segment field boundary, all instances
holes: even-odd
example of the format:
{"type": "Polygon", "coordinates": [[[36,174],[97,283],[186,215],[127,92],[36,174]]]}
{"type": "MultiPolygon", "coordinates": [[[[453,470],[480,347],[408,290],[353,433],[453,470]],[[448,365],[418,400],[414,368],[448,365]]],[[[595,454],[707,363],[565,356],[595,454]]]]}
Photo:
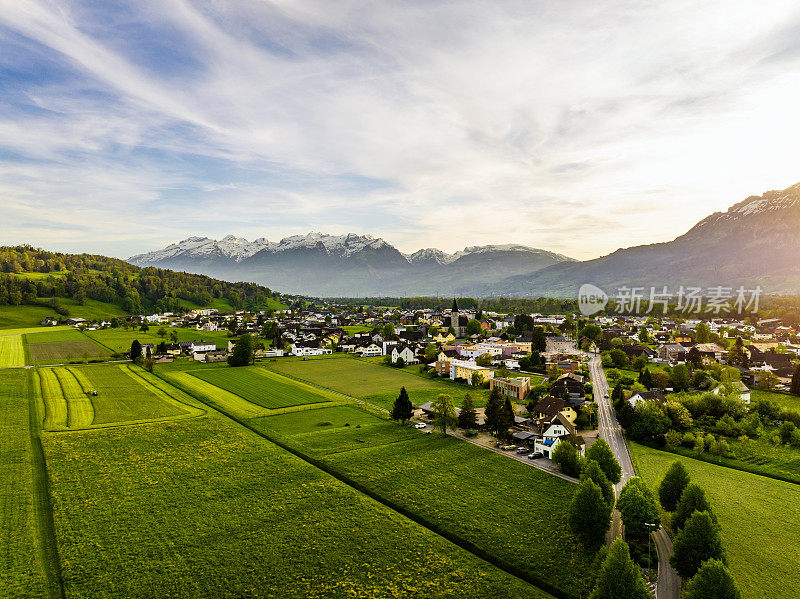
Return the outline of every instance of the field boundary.
{"type": "Polygon", "coordinates": [[[36,543],[39,556],[45,576],[49,599],[64,599],[65,596],[60,559],[56,538],[49,478],[45,456],[41,441],[41,421],[40,404],[33,384],[35,380],[31,369],[28,373],[29,429],[31,439],[34,501],[34,514],[36,522],[37,536],[36,543]]]}
{"type": "MultiPolygon", "coordinates": [[[[208,404],[211,408],[262,438],[274,444],[377,502],[387,507],[463,549],[512,576],[543,591],[552,595],[558,599],[577,599],[577,595],[572,595],[551,586],[548,582],[531,577],[504,560],[486,552],[469,541],[451,532],[442,529],[422,516],[405,509],[392,501],[372,491],[324,462],[305,453],[289,445],[290,442],[281,435],[269,435],[255,428],[246,421],[212,404],[208,404]]],[[[198,397],[199,401],[207,402],[198,397]]]]}

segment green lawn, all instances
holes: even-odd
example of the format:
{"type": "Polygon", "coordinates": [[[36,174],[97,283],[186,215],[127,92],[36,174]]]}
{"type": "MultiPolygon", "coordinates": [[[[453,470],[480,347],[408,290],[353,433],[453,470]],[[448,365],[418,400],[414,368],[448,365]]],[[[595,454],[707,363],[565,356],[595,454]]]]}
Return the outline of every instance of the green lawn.
{"type": "Polygon", "coordinates": [[[57,317],[56,312],[50,308],[46,307],[31,305],[11,306],[13,305],[3,305],[0,311],[0,329],[19,328],[38,327],[40,322],[47,316],[57,317]]]}
{"type": "Polygon", "coordinates": [[[67,434],[49,434],[44,437],[66,597],[110,598],[115,597],[270,597],[291,598],[400,597],[448,597],[547,598],[546,594],[499,570],[265,440],[219,416],[210,415],[204,418],[67,434]]]}
{"type": "Polygon", "coordinates": [[[148,333],[137,330],[125,330],[121,328],[111,328],[92,331],[86,331],[85,335],[116,353],[123,353],[128,352],[133,341],[138,340],[142,343],[149,343],[157,345],[163,341],[168,344],[172,342],[168,338],[171,331],[177,331],[179,342],[191,341],[212,341],[216,343],[218,348],[227,349],[228,337],[228,331],[217,331],[205,332],[190,328],[164,327],[168,334],[163,338],[156,334],[161,325],[154,325],[149,328],[148,333]]]}
{"type": "Polygon", "coordinates": [[[516,569],[541,586],[550,585],[558,592],[571,596],[588,595],[588,570],[594,556],[585,551],[569,530],[566,522],[568,507],[576,485],[458,439],[437,434],[429,435],[364,413],[352,407],[338,407],[250,420],[251,425],[320,460],[365,488],[434,527],[474,545],[500,562],[516,569]]]}
{"type": "Polygon", "coordinates": [[[25,365],[25,353],[22,335],[5,335],[0,337],[0,368],[18,367],[25,365]]]}
{"type": "Polygon", "coordinates": [[[189,372],[194,376],[225,390],[237,395],[257,405],[270,409],[276,409],[331,401],[336,397],[301,383],[274,374],[258,367],[223,367],[189,372]]]}
{"type": "Polygon", "coordinates": [[[800,485],[780,481],[683,457],[632,443],[632,447],[639,473],[654,489],[670,464],[678,458],[682,461],[693,480],[705,489],[722,529],[722,536],[733,573],[746,599],[793,599],[800,596],[800,571],[797,567],[797,557],[800,553],[800,485]]]}
{"type": "Polygon", "coordinates": [[[56,326],[58,327],[41,327],[37,329],[31,329],[26,332],[25,337],[26,343],[31,344],[51,343],[86,339],[86,336],[77,329],[71,326],[67,327],[56,326]]]}
{"type": "Polygon", "coordinates": [[[800,412],[800,397],[795,396],[788,394],[757,390],[751,390],[751,405],[759,400],[766,400],[777,404],[782,408],[800,412]]]}
{"type": "MultiPolygon", "coordinates": [[[[483,407],[488,399],[489,391],[481,388],[471,389],[454,383],[445,387],[441,384],[427,388],[407,390],[412,403],[417,406],[433,400],[442,393],[450,395],[453,399],[455,407],[461,407],[466,393],[470,394],[476,407],[483,407]]],[[[399,394],[399,390],[378,394],[362,396],[363,400],[372,404],[380,406],[390,410],[399,394]]]]}
{"type": "MultiPolygon", "coordinates": [[[[31,364],[49,364],[78,361],[96,358],[104,358],[110,356],[111,352],[106,348],[97,344],[76,331],[78,337],[69,340],[38,343],[27,343],[31,364]]],[[[49,334],[26,335],[27,340],[45,336],[49,334]]],[[[67,334],[65,330],[62,334],[67,334]]]]}
{"type": "Polygon", "coordinates": [[[27,396],[28,373],[24,371],[0,371],[0,597],[47,597],[44,573],[37,554],[38,536],[35,515],[33,462],[29,424],[29,404],[27,396]]]}
{"type": "Polygon", "coordinates": [[[366,326],[360,325],[355,325],[351,326],[342,326],[341,328],[350,336],[355,334],[361,332],[371,331],[373,327],[366,326]]]}

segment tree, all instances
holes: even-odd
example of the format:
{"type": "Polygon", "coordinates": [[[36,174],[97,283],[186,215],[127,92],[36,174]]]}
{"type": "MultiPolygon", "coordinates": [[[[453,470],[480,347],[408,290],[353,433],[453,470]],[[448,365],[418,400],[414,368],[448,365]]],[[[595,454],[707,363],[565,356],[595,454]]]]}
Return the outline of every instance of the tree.
{"type": "Polygon", "coordinates": [[[458,426],[463,429],[466,430],[474,429],[477,425],[477,415],[474,407],[474,403],[472,397],[469,393],[466,393],[464,399],[458,418],[458,426]]]}
{"type": "Polygon", "coordinates": [[[559,465],[560,471],[564,474],[574,477],[578,477],[580,473],[580,458],[576,449],[573,444],[566,440],[560,440],[557,444],[555,449],[552,454],[552,460],[559,465]]]}
{"type": "Polygon", "coordinates": [[[393,420],[398,420],[405,424],[405,421],[410,419],[413,414],[413,407],[405,387],[401,387],[400,393],[393,405],[391,416],[393,420]]]}
{"type": "Polygon", "coordinates": [[[142,349],[141,344],[138,340],[134,340],[131,344],[130,353],[130,359],[136,363],[142,356],[142,349]]]}
{"type": "Polygon", "coordinates": [[[778,377],[771,372],[767,371],[760,375],[757,385],[757,390],[771,391],[775,388],[779,381],[778,377]]]}
{"type": "Polygon", "coordinates": [[[585,463],[580,475],[580,481],[591,480],[600,488],[604,499],[609,506],[613,508],[615,497],[613,487],[611,483],[595,460],[589,459],[585,463]]]}
{"type": "Polygon", "coordinates": [[[484,417],[485,427],[496,434],[500,428],[499,424],[500,412],[502,405],[501,399],[497,388],[493,388],[487,401],[484,411],[484,417]]]}
{"type": "Polygon", "coordinates": [[[475,361],[476,365],[484,367],[488,367],[492,365],[493,361],[493,356],[488,353],[484,353],[476,358],[475,361]]]}
{"type": "Polygon", "coordinates": [[[475,335],[479,335],[482,333],[482,329],[480,321],[472,319],[467,322],[466,332],[468,336],[475,335]]]}
{"type": "Polygon", "coordinates": [[[428,343],[425,348],[425,356],[427,360],[433,360],[437,357],[439,353],[439,349],[435,343],[428,343]]]}
{"type": "Polygon", "coordinates": [[[646,328],[647,327],[641,326],[638,333],[638,337],[639,341],[643,344],[645,344],[649,342],[649,336],[646,328]]]}
{"type": "Polygon", "coordinates": [[[595,461],[608,479],[613,485],[621,481],[621,468],[610,447],[606,441],[598,438],[586,451],[586,459],[595,461]]]}
{"type": "Polygon", "coordinates": [[[709,512],[695,512],[688,520],[684,528],[676,535],[673,547],[673,554],[670,558],[670,563],[682,578],[687,579],[696,575],[703,562],[710,559],[716,559],[726,563],[725,554],[719,532],[719,528],[709,512]]]}
{"type": "Polygon", "coordinates": [[[505,435],[510,427],[515,423],[515,413],[509,396],[507,396],[499,412],[499,420],[498,424],[499,426],[498,435],[502,434],[505,435]]]}
{"type": "Polygon", "coordinates": [[[457,423],[457,419],[454,404],[451,396],[446,394],[439,394],[432,404],[433,412],[433,421],[434,427],[440,430],[446,435],[448,428],[454,428],[457,423]]]}
{"type": "Polygon", "coordinates": [[[574,495],[569,508],[568,523],[573,533],[580,538],[584,545],[591,547],[597,547],[603,543],[607,532],[610,526],[611,507],[604,498],[601,488],[591,479],[585,479],[580,483],[577,491],[574,495]]]}
{"type": "Polygon", "coordinates": [[[644,368],[640,373],[638,378],[638,382],[642,384],[645,388],[649,390],[653,386],[652,381],[652,377],[649,368],[644,368]]]}
{"type": "Polygon", "coordinates": [[[169,333],[171,343],[175,344],[178,343],[178,332],[174,328],[170,331],[170,335],[169,333]]]}
{"type": "Polygon", "coordinates": [[[715,559],[709,559],[703,563],[694,578],[690,581],[683,596],[684,599],[741,599],[742,596],[731,573],[723,561],[715,559]]]}
{"type": "Polygon", "coordinates": [[[800,363],[794,369],[790,387],[790,393],[797,396],[800,396],[800,363]]]}
{"type": "Polygon", "coordinates": [[[391,339],[396,336],[394,324],[390,323],[386,323],[383,327],[381,333],[381,335],[385,341],[391,339]]]}
{"type": "Polygon", "coordinates": [[[588,324],[582,328],[579,333],[579,337],[585,337],[593,341],[596,341],[602,333],[601,327],[595,324],[588,324]]]}
{"type": "Polygon", "coordinates": [[[227,361],[230,366],[243,366],[251,364],[254,360],[254,344],[251,334],[247,333],[241,336],[235,343],[232,351],[232,355],[228,357],[227,361]]]}
{"type": "Polygon", "coordinates": [[[659,514],[655,500],[651,492],[642,479],[637,477],[629,480],[621,491],[617,505],[627,535],[634,537],[643,538],[654,529],[649,524],[659,524],[659,514]]]}
{"type": "Polygon", "coordinates": [[[697,348],[693,346],[688,350],[686,357],[686,363],[691,365],[695,369],[701,368],[703,364],[702,356],[697,348]]]}
{"type": "Polygon", "coordinates": [[[695,511],[706,511],[711,512],[711,507],[702,488],[695,483],[689,483],[682,493],[671,519],[672,526],[675,531],[683,528],[686,522],[695,511]]]}
{"type": "Polygon", "coordinates": [[[695,328],[695,342],[699,344],[700,343],[708,343],[710,340],[711,330],[709,325],[705,323],[699,323],[695,328]]]}
{"type": "Polygon", "coordinates": [[[162,339],[166,336],[167,332],[165,327],[163,326],[161,326],[157,331],[157,335],[161,337],[162,339]]]}
{"type": "Polygon", "coordinates": [[[687,391],[690,385],[691,376],[688,367],[684,364],[678,364],[671,370],[670,379],[675,392],[687,391]]]}
{"type": "Polygon", "coordinates": [[[628,546],[622,539],[615,539],[608,550],[608,554],[603,562],[597,578],[596,585],[589,599],[653,599],[641,575],[641,571],[631,558],[628,546]]]}
{"type": "Polygon", "coordinates": [[[659,486],[658,490],[660,503],[664,510],[671,512],[675,511],[679,500],[684,490],[691,480],[682,462],[677,460],[671,464],[659,486]]]}

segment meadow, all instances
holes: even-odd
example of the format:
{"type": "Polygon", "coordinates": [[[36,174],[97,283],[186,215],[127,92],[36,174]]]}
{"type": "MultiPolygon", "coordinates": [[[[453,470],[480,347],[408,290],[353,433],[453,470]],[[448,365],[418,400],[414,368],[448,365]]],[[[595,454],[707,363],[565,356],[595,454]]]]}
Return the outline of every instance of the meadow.
{"type": "Polygon", "coordinates": [[[677,459],[683,462],[692,479],[704,488],[722,529],[722,536],[732,571],[745,599],[791,599],[800,596],[800,572],[797,567],[797,557],[800,553],[800,486],[794,484],[740,471],[669,453],[632,443],[631,447],[638,472],[652,488],[656,486],[671,463],[677,459]]]}
{"type": "Polygon", "coordinates": [[[0,368],[19,367],[25,365],[25,352],[22,335],[4,335],[0,337],[0,368]]]}
{"type": "Polygon", "coordinates": [[[588,571],[594,556],[583,549],[566,524],[568,506],[576,488],[574,484],[455,438],[423,433],[344,406],[249,420],[251,426],[316,459],[393,506],[447,535],[452,535],[519,573],[539,586],[563,595],[577,597],[588,593],[588,571]]]}
{"type": "MultiPolygon", "coordinates": [[[[86,338],[78,332],[79,338],[61,341],[39,342],[32,343],[28,341],[27,345],[29,356],[29,363],[34,364],[53,364],[84,360],[95,358],[105,358],[110,356],[110,352],[105,348],[86,338]]],[[[26,339],[36,338],[41,335],[27,335],[26,339]]]]}
{"type": "Polygon", "coordinates": [[[800,397],[795,396],[785,393],[779,393],[754,389],[751,392],[751,405],[757,401],[762,400],[773,402],[782,408],[795,411],[800,413],[800,397]]]}
{"type": "Polygon", "coordinates": [[[147,332],[136,330],[127,330],[120,328],[110,328],[93,331],[86,331],[85,335],[115,353],[123,353],[128,352],[133,341],[138,340],[142,343],[150,343],[155,346],[162,342],[171,343],[168,336],[172,330],[177,332],[179,342],[194,341],[214,341],[219,349],[227,349],[228,337],[228,331],[199,331],[193,328],[165,327],[167,333],[164,338],[156,334],[161,325],[152,325],[147,332]]]}
{"type": "MultiPolygon", "coordinates": [[[[13,328],[36,327],[46,317],[64,318],[50,307],[43,305],[22,305],[16,306],[4,305],[0,311],[0,328],[13,328]]],[[[58,302],[62,307],[67,309],[70,317],[80,317],[89,320],[102,320],[127,314],[119,305],[87,299],[82,306],[76,300],[69,298],[58,298],[58,302]]],[[[44,303],[49,302],[51,298],[42,298],[38,300],[44,303]]]]}
{"type": "Polygon", "coordinates": [[[47,597],[47,587],[42,565],[37,550],[39,536],[35,514],[34,493],[34,477],[27,389],[29,375],[24,370],[0,372],[0,597],[47,597]]]}
{"type": "Polygon", "coordinates": [[[545,599],[550,596],[489,564],[229,420],[213,414],[201,418],[66,434],[47,434],[43,438],[50,475],[56,529],[66,597],[286,597],[435,597],[462,596],[545,599]]]}
{"type": "Polygon", "coordinates": [[[302,405],[327,402],[337,398],[312,387],[274,374],[258,367],[247,367],[241,368],[222,367],[220,368],[189,371],[193,376],[232,393],[252,403],[268,409],[276,409],[302,405]]]}

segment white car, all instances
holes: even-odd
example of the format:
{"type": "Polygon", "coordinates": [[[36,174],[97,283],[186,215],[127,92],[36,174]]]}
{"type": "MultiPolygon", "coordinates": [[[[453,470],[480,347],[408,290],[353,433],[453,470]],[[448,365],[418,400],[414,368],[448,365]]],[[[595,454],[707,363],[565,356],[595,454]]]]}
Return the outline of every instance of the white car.
{"type": "Polygon", "coordinates": [[[426,428],[427,425],[424,423],[418,423],[413,426],[417,429],[422,429],[426,428]]]}

